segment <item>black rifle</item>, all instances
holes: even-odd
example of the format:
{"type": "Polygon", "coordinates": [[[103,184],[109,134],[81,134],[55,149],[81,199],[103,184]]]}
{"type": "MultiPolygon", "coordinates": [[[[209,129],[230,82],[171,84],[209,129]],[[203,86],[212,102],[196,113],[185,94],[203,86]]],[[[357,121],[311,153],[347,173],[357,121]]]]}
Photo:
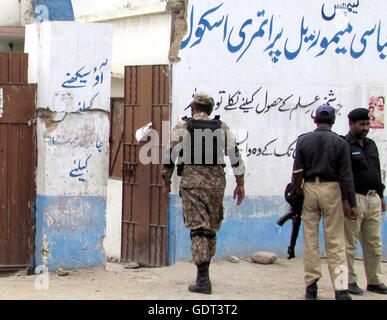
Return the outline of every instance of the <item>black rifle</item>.
{"type": "Polygon", "coordinates": [[[284,223],[290,219],[293,221],[292,232],[290,242],[288,249],[288,259],[291,259],[295,257],[295,253],[294,251],[301,224],[301,220],[302,208],[303,196],[296,195],[295,188],[295,184],[290,182],[285,189],[285,198],[287,202],[291,205],[290,211],[284,215],[280,217],[280,218],[277,222],[278,225],[282,227],[284,223]]]}

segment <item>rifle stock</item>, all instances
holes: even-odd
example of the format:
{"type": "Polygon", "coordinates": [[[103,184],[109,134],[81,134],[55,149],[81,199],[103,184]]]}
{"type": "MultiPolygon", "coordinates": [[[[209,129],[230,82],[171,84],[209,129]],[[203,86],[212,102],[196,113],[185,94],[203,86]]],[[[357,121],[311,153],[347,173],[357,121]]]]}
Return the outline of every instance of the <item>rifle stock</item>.
{"type": "Polygon", "coordinates": [[[291,259],[295,257],[295,253],[294,250],[299,232],[301,221],[302,210],[303,202],[303,195],[296,194],[296,186],[294,181],[293,181],[287,185],[284,192],[285,200],[289,203],[291,207],[289,212],[282,216],[280,218],[277,222],[278,225],[282,227],[287,220],[292,219],[293,221],[291,238],[289,247],[288,248],[288,259],[291,259]]]}
{"type": "Polygon", "coordinates": [[[297,239],[298,236],[301,223],[301,214],[297,214],[294,219],[293,222],[291,238],[289,247],[288,248],[288,258],[289,260],[293,258],[295,258],[295,252],[294,252],[297,239]]]}
{"type": "Polygon", "coordinates": [[[277,224],[282,227],[285,222],[297,215],[297,211],[296,213],[292,208],[289,212],[282,216],[278,219],[277,224]]]}
{"type": "Polygon", "coordinates": [[[284,223],[290,219],[293,219],[292,226],[292,230],[290,242],[288,249],[288,258],[289,260],[295,257],[295,253],[294,251],[301,223],[301,210],[295,210],[291,209],[288,213],[282,216],[277,222],[278,226],[283,226],[284,223]]]}

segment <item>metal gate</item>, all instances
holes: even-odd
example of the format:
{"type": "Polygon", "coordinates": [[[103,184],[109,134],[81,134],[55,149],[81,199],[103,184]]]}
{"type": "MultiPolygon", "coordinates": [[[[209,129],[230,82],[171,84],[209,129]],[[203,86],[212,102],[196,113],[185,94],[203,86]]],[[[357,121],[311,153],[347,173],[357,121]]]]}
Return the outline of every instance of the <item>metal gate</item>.
{"type": "Polygon", "coordinates": [[[164,266],[168,264],[168,244],[167,225],[168,221],[167,202],[161,195],[162,184],[161,171],[162,148],[161,143],[163,121],[169,121],[170,109],[169,99],[170,95],[169,66],[140,66],[136,67],[126,67],[125,72],[124,136],[123,163],[123,201],[121,261],[135,261],[142,265],[164,266]],[[159,164],[142,164],[139,159],[140,148],[147,142],[138,143],[135,137],[136,130],[142,127],[152,121],[153,128],[157,131],[160,138],[159,149],[159,164]]]}
{"type": "Polygon", "coordinates": [[[27,54],[0,53],[0,190],[0,271],[16,270],[30,266],[34,248],[34,228],[35,178],[36,159],[35,154],[35,107],[36,85],[27,85],[27,54]]]}
{"type": "Polygon", "coordinates": [[[110,137],[109,160],[109,178],[119,179],[122,180],[122,172],[123,152],[123,148],[124,122],[124,98],[112,98],[111,101],[110,124],[110,137]]]}

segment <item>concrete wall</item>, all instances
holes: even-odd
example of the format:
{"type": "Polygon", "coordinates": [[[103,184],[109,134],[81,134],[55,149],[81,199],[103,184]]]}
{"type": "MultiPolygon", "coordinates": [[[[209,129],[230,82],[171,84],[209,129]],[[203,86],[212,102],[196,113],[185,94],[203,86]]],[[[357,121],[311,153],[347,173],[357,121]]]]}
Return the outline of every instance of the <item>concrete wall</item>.
{"type": "Polygon", "coordinates": [[[122,214],[122,180],[114,179],[108,179],[107,196],[106,219],[106,237],[103,244],[105,253],[108,260],[119,261],[121,256],[121,236],[122,214]]]}
{"type": "Polygon", "coordinates": [[[113,76],[111,97],[124,97],[124,66],[162,64],[169,64],[168,55],[170,47],[171,31],[171,16],[170,12],[166,10],[167,7],[165,2],[155,1],[144,1],[140,7],[140,3],[129,7],[118,6],[115,2],[109,3],[101,3],[88,7],[91,10],[81,9],[82,6],[86,6],[86,1],[73,1],[74,10],[76,17],[76,21],[83,22],[92,22],[109,23],[113,25],[112,68],[112,78],[113,76]]]}
{"type": "Polygon", "coordinates": [[[21,4],[19,1],[11,0],[2,0],[1,4],[0,17],[0,26],[20,26],[21,24],[21,4]]]}
{"type": "Polygon", "coordinates": [[[124,66],[135,65],[169,64],[168,55],[170,46],[171,26],[171,17],[169,13],[162,14],[139,16],[109,21],[113,26],[113,56],[112,71],[114,74],[123,75],[124,70],[124,66]]]}
{"type": "MultiPolygon", "coordinates": [[[[288,208],[283,198],[283,189],[290,180],[296,137],[315,128],[311,117],[318,105],[328,103],[339,111],[333,130],[343,135],[348,132],[347,114],[351,109],[362,106],[367,107],[369,98],[373,96],[387,96],[387,77],[386,73],[387,37],[386,21],[387,3],[375,0],[363,2],[354,7],[335,7],[336,1],[297,0],[291,1],[248,0],[242,1],[189,1],[187,16],[188,29],[179,54],[181,62],[173,64],[172,111],[172,126],[183,116],[189,113],[185,108],[196,91],[206,91],[213,95],[216,103],[215,112],[234,129],[247,164],[246,186],[247,198],[241,206],[237,208],[232,198],[232,192],[235,185],[234,179],[228,170],[225,203],[225,219],[218,238],[217,257],[230,254],[247,255],[256,250],[269,250],[285,256],[290,234],[290,223],[281,229],[275,222],[288,208]]],[[[175,239],[171,253],[170,261],[190,258],[189,235],[182,222],[181,202],[178,196],[178,178],[174,178],[173,196],[170,208],[171,239],[175,239]]],[[[387,165],[386,129],[372,129],[369,135],[378,143],[384,173],[387,165]]],[[[383,232],[384,254],[387,254],[386,229],[386,215],[383,213],[383,232]]],[[[302,254],[302,232],[295,253],[302,254]]]]}
{"type": "Polygon", "coordinates": [[[76,17],[83,16],[120,9],[131,8],[152,4],[160,3],[166,1],[154,0],[108,0],[110,1],[102,0],[71,0],[74,9],[74,13],[76,17]]]}
{"type": "Polygon", "coordinates": [[[21,32],[17,35],[6,30],[0,30],[0,51],[5,52],[24,52],[24,26],[35,22],[49,21],[68,20],[73,21],[74,17],[71,2],[70,0],[6,0],[1,1],[2,8],[0,11],[0,27],[18,27],[21,32]]]}
{"type": "MultiPolygon", "coordinates": [[[[155,1],[144,2],[145,6],[138,5],[119,10],[103,12],[94,11],[96,13],[84,16],[78,16],[82,11],[80,1],[73,1],[74,10],[77,21],[107,23],[111,24],[113,28],[112,51],[112,74],[111,97],[124,97],[124,66],[169,64],[168,54],[169,54],[171,38],[171,13],[167,10],[166,3],[155,1]]],[[[119,260],[121,255],[121,232],[122,210],[122,181],[113,179],[109,179],[107,194],[107,205],[106,224],[107,230],[106,237],[104,241],[104,248],[107,259],[112,260],[119,260]]],[[[110,4],[98,2],[95,6],[102,5],[110,6],[110,4]]],[[[113,6],[115,2],[110,3],[113,6]]]]}
{"type": "MultiPolygon", "coordinates": [[[[25,26],[28,23],[33,23],[33,11],[31,3],[31,0],[23,0],[19,1],[11,0],[3,0],[1,3],[2,7],[0,11],[0,27],[11,27],[19,29],[23,31],[21,27],[25,26]]],[[[10,33],[3,29],[4,30],[0,30],[0,52],[24,52],[24,36],[22,32],[16,36],[14,30],[10,33]]]]}
{"type": "Polygon", "coordinates": [[[125,87],[124,78],[120,77],[112,77],[111,90],[111,97],[114,98],[123,98],[124,96],[125,87]]]}
{"type": "Polygon", "coordinates": [[[2,0],[1,3],[2,6],[0,12],[0,26],[13,26],[15,27],[24,26],[27,24],[34,22],[34,16],[32,4],[32,0],[2,0]]]}
{"type": "MultiPolygon", "coordinates": [[[[1,3],[2,7],[0,11],[0,26],[23,26],[35,22],[35,17],[37,22],[52,20],[50,21],[67,20],[74,20],[74,15],[71,0],[2,0],[1,3]]],[[[90,2],[88,6],[92,7],[90,2]]]]}
{"type": "Polygon", "coordinates": [[[94,24],[67,22],[43,22],[39,24],[28,25],[26,31],[26,50],[29,54],[29,82],[38,83],[37,104],[37,149],[38,157],[36,178],[37,182],[35,258],[37,265],[46,265],[49,269],[90,267],[103,265],[105,259],[103,245],[106,229],[106,212],[108,169],[109,124],[111,71],[111,50],[112,28],[107,24],[94,24]]]}

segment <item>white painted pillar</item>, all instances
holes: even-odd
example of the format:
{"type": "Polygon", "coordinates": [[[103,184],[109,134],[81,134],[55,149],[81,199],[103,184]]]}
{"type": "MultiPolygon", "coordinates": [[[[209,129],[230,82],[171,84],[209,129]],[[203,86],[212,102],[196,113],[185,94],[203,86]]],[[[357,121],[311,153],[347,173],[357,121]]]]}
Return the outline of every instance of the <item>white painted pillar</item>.
{"type": "Polygon", "coordinates": [[[37,187],[35,257],[37,265],[45,263],[49,269],[90,267],[103,265],[105,261],[103,248],[106,226],[106,201],[108,176],[110,91],[111,79],[111,51],[112,27],[108,24],[101,24],[66,22],[44,22],[26,26],[26,51],[29,55],[29,82],[38,83],[37,104],[37,160],[36,181],[37,187]]]}

